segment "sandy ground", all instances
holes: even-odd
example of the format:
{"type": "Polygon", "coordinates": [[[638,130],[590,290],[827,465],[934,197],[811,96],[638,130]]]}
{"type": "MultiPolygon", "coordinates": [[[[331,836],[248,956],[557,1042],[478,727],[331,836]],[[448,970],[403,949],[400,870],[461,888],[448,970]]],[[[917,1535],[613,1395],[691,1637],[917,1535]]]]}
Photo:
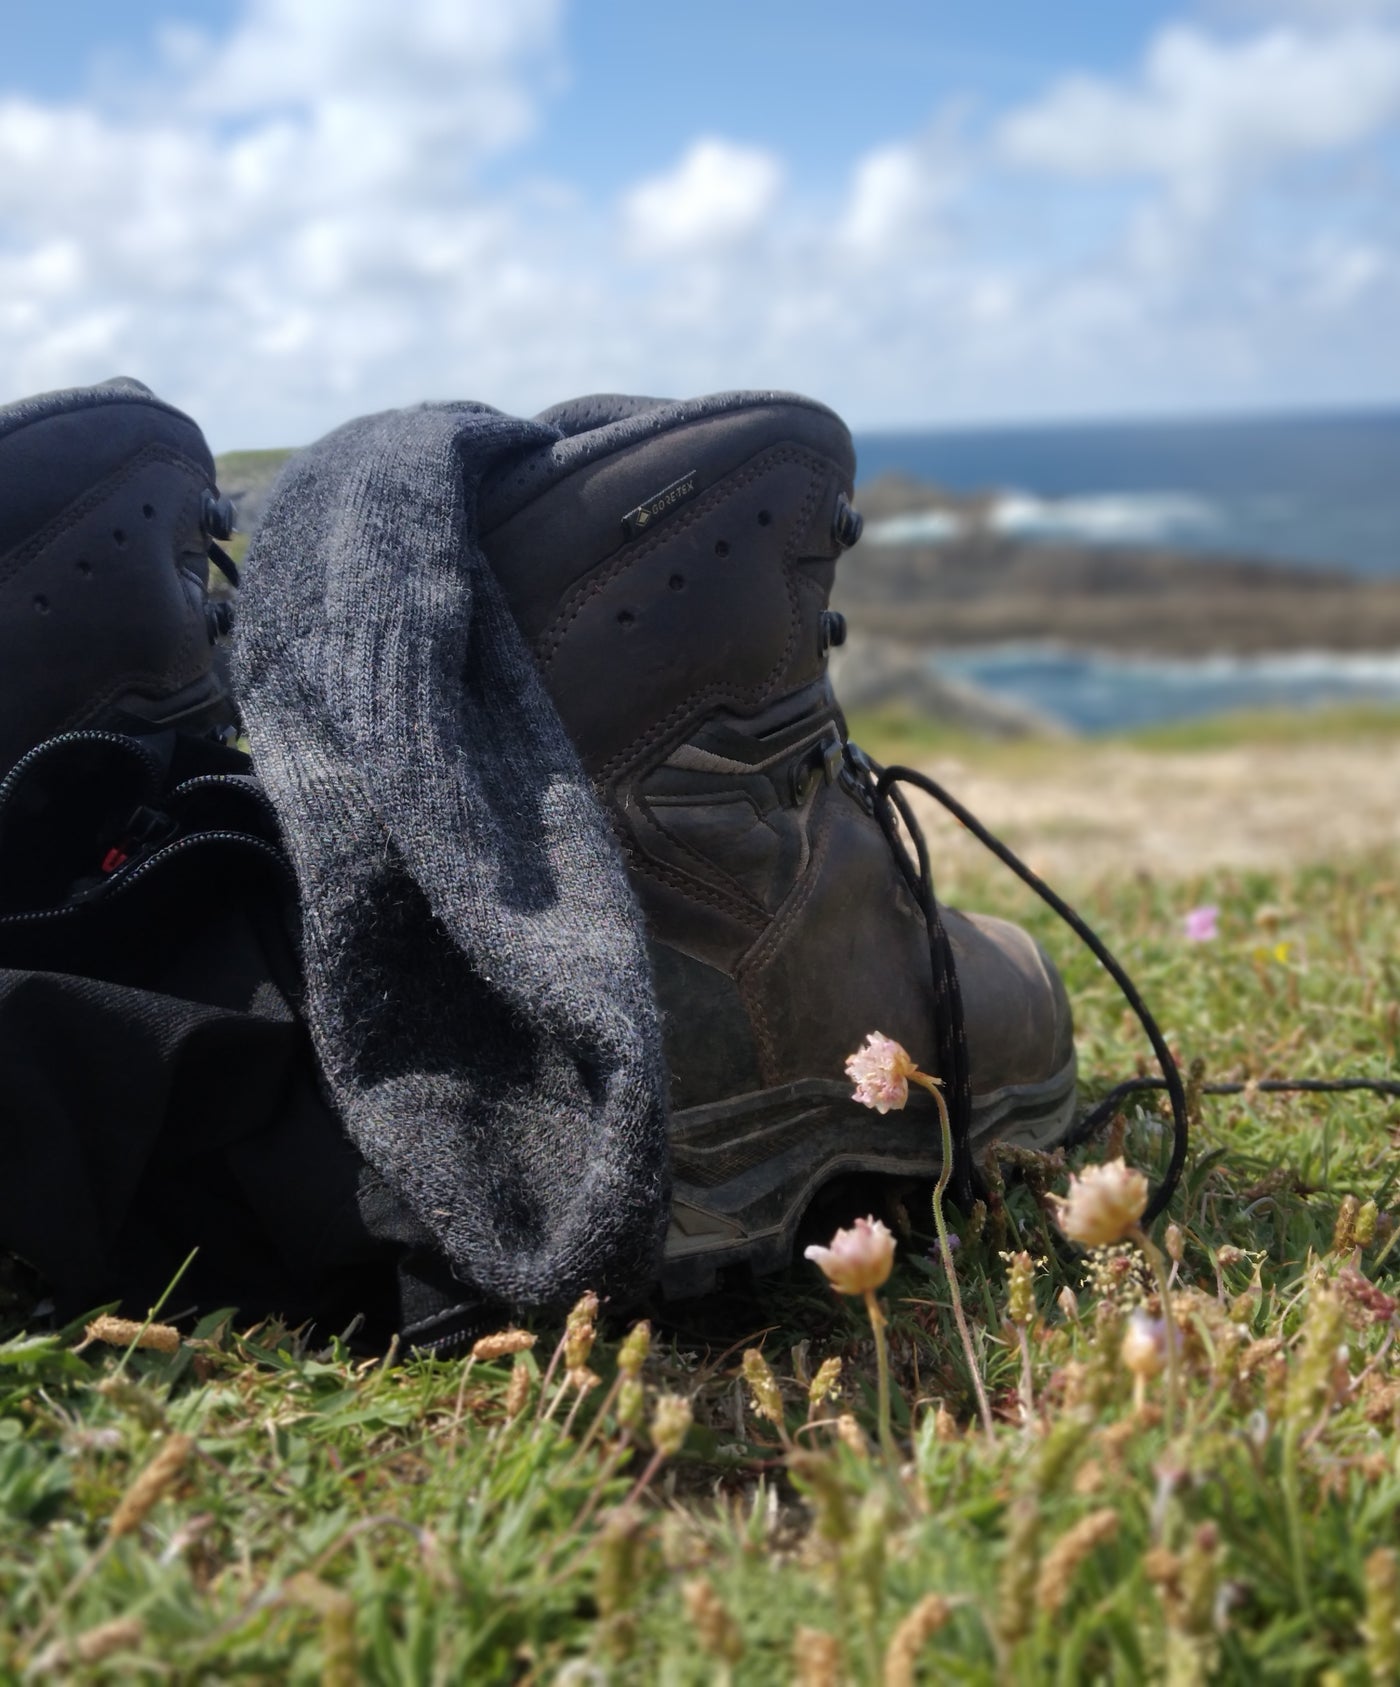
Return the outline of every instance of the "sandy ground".
{"type": "MultiPolygon", "coordinates": [[[[1392,850],[1400,863],[1400,739],[1268,744],[1174,752],[1141,750],[1117,745],[1076,744],[1027,759],[1023,768],[992,753],[982,765],[974,754],[930,758],[921,767],[1053,883],[1069,884],[1143,870],[1170,877],[1189,877],[1223,867],[1283,867],[1392,850]]],[[[980,845],[930,799],[911,792],[938,862],[951,869],[992,859],[980,845]]]]}

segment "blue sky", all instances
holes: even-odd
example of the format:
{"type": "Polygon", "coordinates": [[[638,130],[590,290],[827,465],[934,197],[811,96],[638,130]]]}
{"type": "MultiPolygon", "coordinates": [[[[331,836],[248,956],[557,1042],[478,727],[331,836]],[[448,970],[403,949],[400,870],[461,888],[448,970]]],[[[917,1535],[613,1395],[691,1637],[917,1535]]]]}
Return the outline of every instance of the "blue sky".
{"type": "Polygon", "coordinates": [[[0,353],[15,392],[133,372],[201,417],[217,446],[303,440],[353,413],[427,397],[475,397],[523,412],[589,388],[679,392],[775,383],[814,392],[866,427],[1008,419],[1390,403],[1400,390],[1400,0],[1181,0],[1181,4],[804,0],[715,0],[701,8],[622,0],[400,0],[55,0],[0,12],[0,353]]]}

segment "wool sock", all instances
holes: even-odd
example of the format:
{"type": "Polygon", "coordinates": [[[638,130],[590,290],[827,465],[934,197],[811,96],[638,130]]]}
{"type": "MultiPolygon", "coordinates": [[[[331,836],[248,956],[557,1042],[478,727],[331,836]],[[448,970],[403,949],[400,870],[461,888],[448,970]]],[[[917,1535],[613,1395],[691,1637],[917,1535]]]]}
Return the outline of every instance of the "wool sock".
{"type": "Polygon", "coordinates": [[[475,498],[482,473],[508,454],[558,438],[554,430],[469,403],[396,410],[347,424],[292,460],[275,490],[248,558],[234,649],[235,683],[259,776],[276,807],[300,890],[306,1013],[328,1097],[371,1167],[429,1232],[459,1280],[485,1298],[518,1306],[557,1305],[589,1287],[621,1298],[644,1286],[657,1271],[668,1205],[664,1059],[641,918],[607,822],[476,539],[475,498]]]}

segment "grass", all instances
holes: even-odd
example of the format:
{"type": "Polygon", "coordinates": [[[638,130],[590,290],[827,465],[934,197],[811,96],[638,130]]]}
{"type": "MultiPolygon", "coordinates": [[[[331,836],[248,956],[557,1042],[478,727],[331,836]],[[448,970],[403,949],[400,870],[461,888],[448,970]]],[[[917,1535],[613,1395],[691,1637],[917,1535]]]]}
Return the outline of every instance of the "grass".
{"type": "MultiPolygon", "coordinates": [[[[1266,745],[1320,745],[1366,741],[1393,742],[1400,734],[1400,706],[1362,704],[1319,707],[1312,710],[1263,710],[1204,717],[1115,734],[1096,735],[1089,743],[1121,744],[1148,750],[1181,752],[1266,745]]],[[[883,763],[916,762],[933,754],[972,756],[978,764],[1000,770],[1026,765],[1042,767],[1054,759],[1073,760],[1078,741],[1024,740],[988,741],[901,707],[853,713],[849,721],[851,736],[883,763]]]]}
{"type": "MultiPolygon", "coordinates": [[[[81,1343],[82,1329],[43,1331],[21,1283],[11,1284],[0,1352],[0,1679],[304,1682],[975,1683],[1395,1681],[1400,1662],[1400,1369],[1396,1363],[1396,1105],[1368,1097],[1255,1097],[1202,1102],[1188,1171],[1174,1205],[1181,1392],[1170,1428],[1162,1374],[1135,1379],[1122,1358],[1130,1317],[1154,1292],[1131,1250],[1086,1255],[1059,1237],[1036,1190],[1064,1186],[1058,1162],[1034,1163],[980,1224],[956,1217],[960,1288],[997,1422],[992,1443],[981,1435],[924,1189],[848,1191],[847,1209],[880,1211],[902,1234],[901,1260],[881,1296],[889,1326],[898,1468],[877,1449],[874,1345],[860,1302],[834,1297],[811,1265],[704,1302],[653,1308],[649,1353],[622,1349],[629,1323],[576,1319],[567,1353],[550,1365],[559,1331],[541,1327],[535,1348],[497,1360],[387,1364],[354,1356],[338,1341],[216,1315],[182,1331],[173,1351],[81,1343]],[[834,1394],[811,1404],[812,1378],[829,1359],[843,1365],[834,1394]]],[[[1119,876],[1078,899],[1140,983],[1183,1062],[1202,1061],[1208,1078],[1394,1072],[1400,1050],[1400,901],[1392,857],[1273,875],[1220,873],[1194,883],[1119,876]],[[1204,899],[1221,905],[1219,937],[1186,943],[1181,915],[1204,899]]],[[[1135,1070],[1143,1044],[1104,976],[1007,878],[987,876],[977,904],[1025,920],[1062,961],[1078,1015],[1082,1069],[1091,1091],[1135,1070]]],[[[1148,1103],[1074,1161],[1124,1154],[1150,1171],[1166,1154],[1162,1113],[1148,1103]]]]}

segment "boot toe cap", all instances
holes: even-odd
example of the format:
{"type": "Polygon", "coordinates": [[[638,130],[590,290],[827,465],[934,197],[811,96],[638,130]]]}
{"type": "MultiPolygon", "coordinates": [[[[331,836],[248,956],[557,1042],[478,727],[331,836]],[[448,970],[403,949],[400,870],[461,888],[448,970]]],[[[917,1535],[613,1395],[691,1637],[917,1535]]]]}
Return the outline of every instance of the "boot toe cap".
{"type": "Polygon", "coordinates": [[[1073,1022],[1069,1000],[1057,968],[1027,931],[1009,921],[986,915],[971,915],[945,908],[942,915],[956,962],[967,1041],[971,1085],[974,1097],[1011,1086],[1040,1085],[1063,1071],[1074,1059],[1073,1022]]]}

